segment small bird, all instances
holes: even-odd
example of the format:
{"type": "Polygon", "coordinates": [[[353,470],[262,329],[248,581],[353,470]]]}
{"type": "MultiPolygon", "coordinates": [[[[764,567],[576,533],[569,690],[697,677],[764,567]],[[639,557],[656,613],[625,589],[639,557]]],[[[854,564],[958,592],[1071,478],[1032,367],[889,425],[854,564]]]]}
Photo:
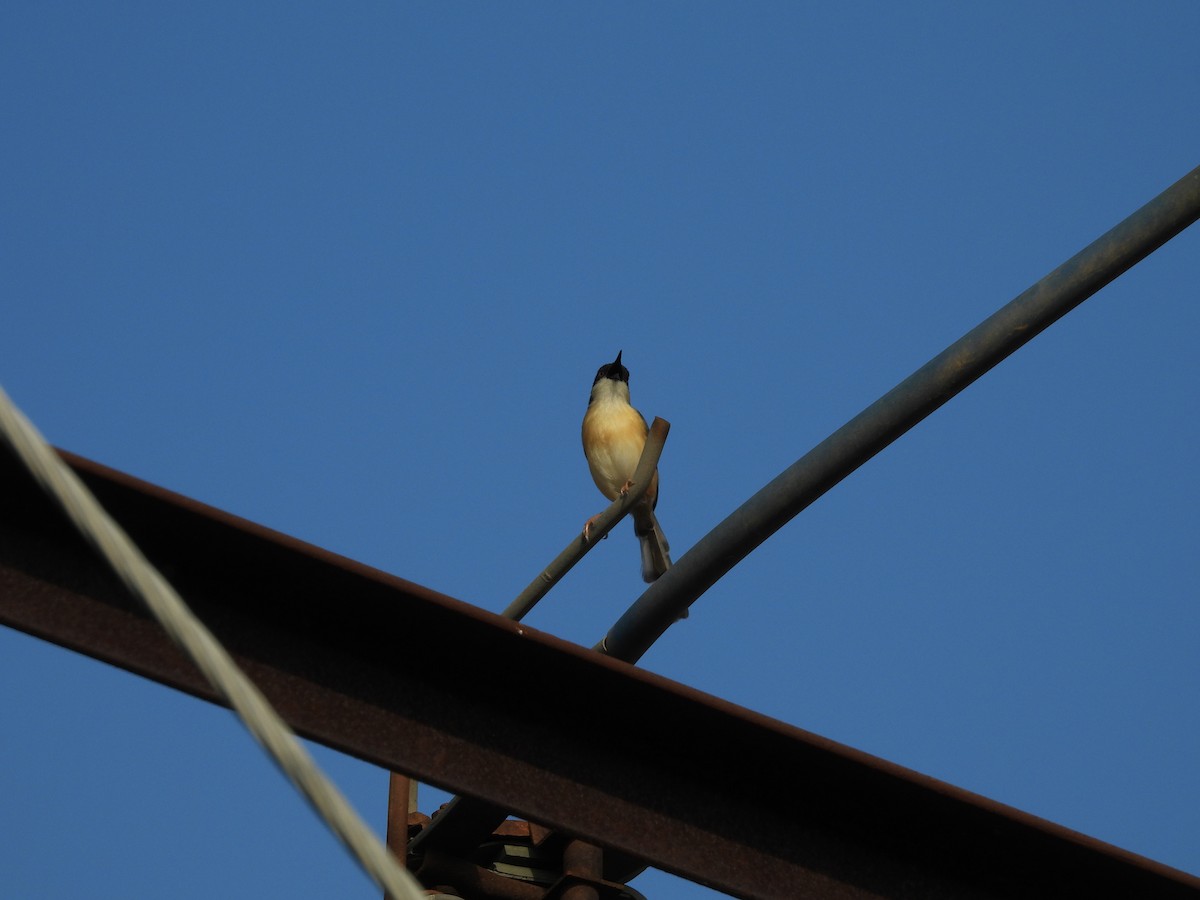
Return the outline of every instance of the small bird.
{"type": "MultiPolygon", "coordinates": [[[[647,439],[648,427],[644,418],[630,403],[629,372],[622,364],[620,351],[615,360],[600,367],[592,385],[588,407],[582,423],[583,446],[593,480],[603,495],[611,501],[626,493],[632,485],[631,480],[647,439]]],[[[631,510],[635,532],[640,542],[643,580],[652,583],[670,567],[669,546],[654,513],[658,492],[658,474],[657,469],[644,496],[631,510]]]]}

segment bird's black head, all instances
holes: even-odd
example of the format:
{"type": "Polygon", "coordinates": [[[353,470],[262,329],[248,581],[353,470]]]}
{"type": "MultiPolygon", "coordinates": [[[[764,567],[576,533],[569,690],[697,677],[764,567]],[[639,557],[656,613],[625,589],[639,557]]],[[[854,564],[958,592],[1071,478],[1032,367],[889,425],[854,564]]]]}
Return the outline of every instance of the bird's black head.
{"type": "Polygon", "coordinates": [[[628,383],[629,379],[629,370],[621,364],[622,351],[619,351],[615,360],[600,367],[594,379],[593,384],[595,384],[604,378],[628,383]]]}

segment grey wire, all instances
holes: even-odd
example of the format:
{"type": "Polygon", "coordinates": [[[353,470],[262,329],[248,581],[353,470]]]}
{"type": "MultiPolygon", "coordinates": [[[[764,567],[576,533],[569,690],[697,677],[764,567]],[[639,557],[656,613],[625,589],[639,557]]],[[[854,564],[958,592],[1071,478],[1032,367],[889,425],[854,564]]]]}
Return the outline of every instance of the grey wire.
{"type": "Polygon", "coordinates": [[[0,434],[42,486],[61,505],[76,526],[97,549],[131,591],[141,600],[172,638],[180,645],[222,697],[230,704],[250,732],[370,876],[393,900],[425,900],[425,891],[408,871],[400,866],[378,837],[368,828],[334,784],[320,770],[303,746],[253,683],[237,667],[231,657],[74,474],[0,387],[0,434]]]}

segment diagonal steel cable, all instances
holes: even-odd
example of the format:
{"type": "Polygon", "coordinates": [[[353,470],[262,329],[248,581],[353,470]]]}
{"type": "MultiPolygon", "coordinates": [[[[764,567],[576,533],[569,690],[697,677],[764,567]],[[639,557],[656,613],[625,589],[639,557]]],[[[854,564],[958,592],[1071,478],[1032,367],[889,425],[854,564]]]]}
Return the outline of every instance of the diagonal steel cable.
{"type": "Polygon", "coordinates": [[[71,470],[61,460],[30,421],[15,406],[5,391],[0,387],[0,434],[46,491],[60,504],[79,531],[92,543],[133,594],[138,597],[242,720],[246,727],[369,875],[394,900],[425,900],[424,888],[400,865],[332,783],[254,684],[242,673],[225,650],[71,470]]]}

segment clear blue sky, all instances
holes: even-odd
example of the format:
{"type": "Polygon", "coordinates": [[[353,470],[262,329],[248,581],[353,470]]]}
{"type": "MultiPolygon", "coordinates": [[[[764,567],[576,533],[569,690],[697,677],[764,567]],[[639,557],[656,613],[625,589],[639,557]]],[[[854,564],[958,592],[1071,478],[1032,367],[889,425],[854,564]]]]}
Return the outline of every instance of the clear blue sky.
{"type": "MultiPolygon", "coordinates": [[[[589,479],[577,434],[594,369],[623,348],[636,406],[674,424],[662,464],[661,520],[677,557],[783,468],[969,328],[1200,163],[1198,3],[861,4],[7,3],[1,15],[0,382],[56,445],[497,612],[604,502],[589,479]]],[[[1080,308],[820,500],[710,590],[643,660],[650,670],[1193,873],[1200,873],[1200,633],[1197,446],[1200,229],[1192,228],[1080,308]]],[[[377,894],[226,712],[9,630],[0,636],[0,892],[9,897],[373,897],[377,894]]],[[[635,540],[623,524],[529,618],[530,625],[590,646],[640,593],[635,540]]],[[[375,768],[323,750],[317,754],[373,825],[384,827],[386,776],[375,768]]],[[[709,891],[653,873],[634,884],[656,900],[709,896],[709,891]]]]}

